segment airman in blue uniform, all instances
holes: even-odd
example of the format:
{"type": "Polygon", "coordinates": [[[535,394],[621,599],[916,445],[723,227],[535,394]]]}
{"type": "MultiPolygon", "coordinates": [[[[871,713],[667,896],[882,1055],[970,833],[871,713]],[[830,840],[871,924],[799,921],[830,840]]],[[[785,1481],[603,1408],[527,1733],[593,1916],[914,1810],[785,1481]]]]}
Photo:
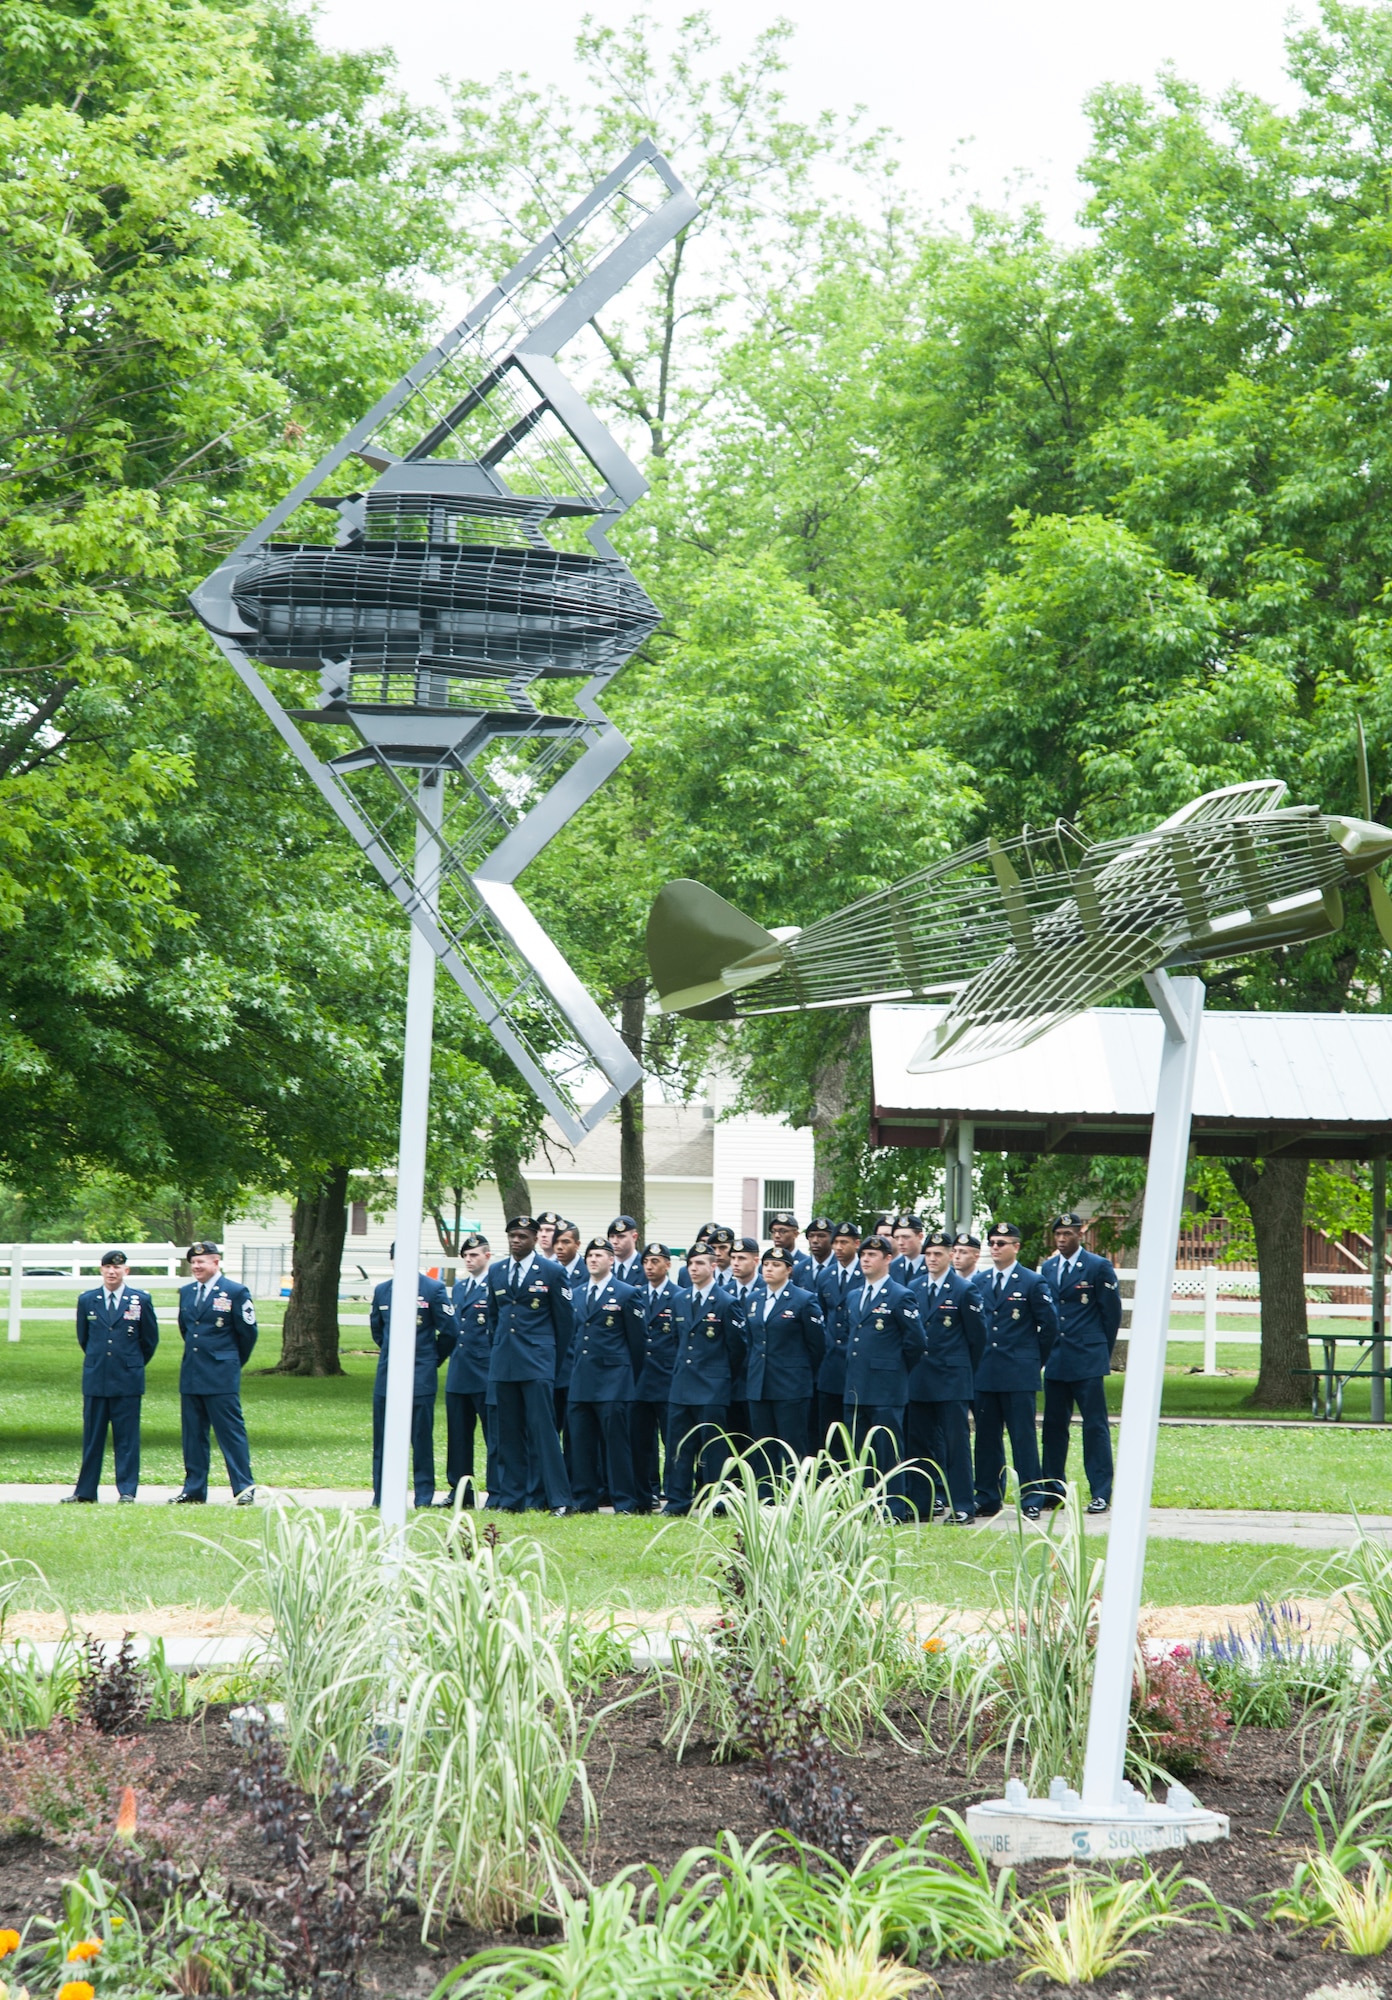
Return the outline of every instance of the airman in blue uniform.
{"type": "Polygon", "coordinates": [[[691,1285],[689,1269],[689,1258],[691,1253],[702,1248],[710,1249],[710,1239],[720,1225],[713,1221],[701,1225],[687,1251],[688,1262],[683,1264],[678,1270],[676,1282],[680,1288],[689,1290],[691,1285]]]}
{"type": "Polygon", "coordinates": [[[819,1281],[818,1297],[826,1329],[826,1347],[818,1372],[813,1437],[817,1449],[826,1448],[839,1462],[845,1462],[845,1376],[853,1298],[863,1282],[858,1253],[862,1235],[858,1225],[850,1221],[837,1224],[833,1236],[833,1253],[819,1281]]]}
{"type": "Polygon", "coordinates": [[[949,1512],[954,1523],[967,1524],[976,1513],[968,1414],[973,1393],[974,1375],[985,1347],[985,1324],[980,1298],[974,1287],[952,1268],[953,1236],[935,1231],[925,1238],[923,1274],[911,1287],[920,1306],[926,1347],[910,1376],[905,1418],[905,1446],[909,1461],[906,1483],[907,1499],[920,1520],[932,1519],[936,1512],[949,1512]]]}
{"type": "Polygon", "coordinates": [[[630,1411],[630,1441],[639,1511],[650,1511],[659,1504],[662,1488],[661,1460],[665,1461],[669,1448],[666,1430],[672,1380],[680,1337],[689,1317],[690,1297],[670,1277],[670,1249],[659,1241],[651,1241],[643,1247],[644,1288],[639,1294],[644,1317],[644,1353],[636,1375],[634,1399],[630,1411]]]}
{"type": "Polygon", "coordinates": [[[743,1316],[734,1296],[716,1285],[712,1252],[693,1249],[687,1258],[692,1280],[688,1321],[680,1334],[668,1420],[669,1456],[667,1462],[665,1515],[684,1515],[690,1512],[696,1484],[709,1485],[718,1479],[727,1449],[724,1440],[732,1387],[745,1361],[745,1332],[743,1316]]]}
{"type": "Polygon", "coordinates": [[[206,1502],[210,1462],[210,1429],[215,1433],[237,1505],[253,1504],[254,1484],[240,1393],[240,1375],[259,1337],[251,1291],[222,1274],[220,1247],[204,1239],[189,1247],[188,1259],[193,1280],[179,1290],[178,1326],[184,1345],[180,1374],[184,1486],[169,1504],[200,1504],[206,1502]]]}
{"type": "Polygon", "coordinates": [[[455,1281],[452,1296],[455,1318],[455,1340],[445,1378],[447,1437],[447,1507],[457,1503],[469,1509],[476,1505],[474,1469],[476,1428],[485,1440],[486,1466],[485,1484],[491,1485],[494,1479],[492,1435],[493,1425],[488,1403],[488,1375],[491,1347],[487,1323],[487,1270],[492,1258],[487,1238],[477,1232],[465,1236],[459,1245],[464,1271],[455,1281]]]}
{"type": "MultiPolygon", "coordinates": [[[[418,1509],[434,1505],[435,1475],[433,1434],[439,1369],[456,1347],[458,1320],[449,1290],[441,1281],[418,1272],[414,1330],[413,1393],[411,1431],[414,1503],[418,1509]]],[[[381,1482],[391,1330],[391,1301],[394,1279],[388,1279],[375,1287],[370,1310],[370,1327],[373,1340],[380,1350],[374,1386],[372,1470],[374,1507],[381,1505],[381,1482]]]]}
{"type": "Polygon", "coordinates": [[[596,1513],[606,1492],[616,1513],[631,1514],[639,1511],[630,1440],[630,1408],[644,1349],[644,1314],[637,1289],[613,1278],[613,1258],[608,1240],[594,1237],[586,1247],[587,1284],[573,1293],[575,1321],[569,1416],[573,1505],[575,1513],[596,1513]]]}
{"type": "Polygon", "coordinates": [[[979,1270],[974,1280],[986,1318],[986,1346],[975,1376],[975,1483],[978,1514],[999,1514],[1004,1499],[1006,1472],[1004,1433],[1008,1430],[1024,1515],[1039,1518],[1042,1489],[1036,1425],[1036,1401],[1042,1369],[1058,1333],[1055,1302],[1046,1279],[1018,1262],[1019,1229],[1011,1223],[995,1222],[987,1232],[992,1268],[979,1270]]]}
{"type": "Polygon", "coordinates": [[[896,1284],[888,1275],[892,1249],[889,1239],[873,1234],[862,1241],[860,1254],[864,1282],[851,1303],[845,1391],[846,1422],[858,1451],[869,1442],[874,1463],[886,1480],[886,1503],[892,1519],[906,1521],[913,1519],[905,1497],[902,1464],[904,1453],[903,1418],[908,1395],[909,1372],[924,1352],[925,1340],[917,1302],[908,1288],[896,1284]]]}
{"type": "Polygon", "coordinates": [[[761,1264],[764,1292],[746,1316],[747,1361],[746,1368],[750,1430],[759,1459],[759,1487],[763,1498],[772,1498],[775,1480],[809,1452],[812,1402],[817,1374],[825,1348],[825,1323],[818,1303],[812,1292],[791,1282],[793,1255],[777,1246],[764,1253],[761,1264]]]}
{"type": "Polygon", "coordinates": [[[832,1243],[835,1224],[829,1217],[814,1216],[806,1226],[805,1237],[808,1248],[805,1257],[795,1258],[793,1281],[820,1298],[821,1281],[829,1272],[833,1259],[832,1243]]]}
{"type": "Polygon", "coordinates": [[[1047,1499],[1058,1505],[1064,1494],[1071,1414],[1075,1403],[1082,1418],[1083,1461],[1091,1496],[1086,1512],[1095,1516],[1109,1510],[1113,1479],[1113,1455],[1103,1379],[1111,1371],[1111,1359],[1122,1315],[1122,1298],[1116,1272],[1110,1261],[1081,1247],[1082,1218],[1074,1212],[1055,1217],[1051,1226],[1055,1250],[1040,1267],[1057,1303],[1059,1335],[1045,1365],[1042,1437],[1042,1469],[1047,1499]]]}
{"type": "Polygon", "coordinates": [[[925,1273],[924,1247],[925,1225],[922,1216],[911,1212],[901,1212],[892,1217],[891,1236],[896,1252],[890,1266],[890,1276],[896,1282],[912,1288],[925,1273]]]}
{"type": "Polygon", "coordinates": [[[490,1385],[497,1398],[496,1456],[498,1467],[498,1495],[490,1494],[489,1506],[512,1512],[523,1512],[539,1495],[554,1514],[568,1514],[573,1501],[555,1421],[554,1392],[559,1368],[566,1360],[575,1328],[570,1285],[559,1264],[536,1252],[537,1228],[532,1216],[518,1216],[506,1224],[510,1255],[493,1263],[488,1274],[488,1321],[491,1344],[490,1385]]]}
{"type": "Polygon", "coordinates": [[[809,1289],[805,1275],[810,1269],[812,1260],[808,1252],[798,1250],[799,1222],[792,1210],[779,1210],[768,1214],[768,1225],[773,1247],[784,1250],[793,1261],[793,1282],[805,1289],[809,1289]]]}
{"type": "Polygon", "coordinates": [[[638,1226],[636,1218],[622,1213],[612,1221],[608,1228],[607,1239],[612,1258],[612,1275],[615,1280],[636,1289],[645,1284],[642,1261],[638,1246],[638,1226]]]}
{"type": "Polygon", "coordinates": [[[745,1335],[745,1349],[731,1385],[730,1400],[726,1415],[726,1431],[732,1450],[743,1456],[752,1446],[753,1440],[748,1396],[747,1373],[749,1328],[756,1300],[762,1297],[765,1287],[761,1269],[761,1248],[758,1238],[717,1230],[715,1237],[729,1236],[727,1272],[721,1272],[719,1257],[727,1253],[723,1245],[715,1249],[714,1275],[717,1287],[730,1295],[738,1304],[745,1335]]]}
{"type": "Polygon", "coordinates": [[[76,1336],[83,1353],[83,1438],[80,1468],[74,1492],[63,1499],[76,1503],[96,1504],[108,1427],[112,1437],[115,1477],[120,1502],[134,1502],[139,1484],[142,1400],[145,1386],[145,1368],[159,1344],[158,1324],[150,1293],[127,1283],[127,1257],[120,1250],[107,1250],[101,1257],[102,1284],[81,1294],[77,1301],[76,1336]]]}

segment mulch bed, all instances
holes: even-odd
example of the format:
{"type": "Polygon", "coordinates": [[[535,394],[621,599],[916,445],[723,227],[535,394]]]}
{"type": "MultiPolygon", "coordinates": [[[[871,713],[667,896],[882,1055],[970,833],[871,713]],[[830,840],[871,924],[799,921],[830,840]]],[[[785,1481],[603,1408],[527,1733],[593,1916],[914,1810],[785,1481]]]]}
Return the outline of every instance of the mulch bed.
{"type": "MultiPolygon", "coordinates": [[[[651,1694],[612,1715],[597,1731],[588,1761],[601,1816],[589,1868],[597,1881],[632,1863],[649,1862],[667,1870],[688,1847],[711,1844],[724,1828],[746,1844],[767,1828],[750,1765],[711,1763],[709,1746],[691,1746],[680,1765],[661,1744],[662,1709],[651,1694]]],[[[1177,1931],[1152,1940],[1145,1959],[1095,1986],[1098,1995],[1129,1994],[1141,2000],[1300,2000],[1329,1981],[1372,1979],[1378,1991],[1392,1990],[1391,1966],[1323,1949],[1318,1936],[1268,1924],[1258,1917],[1254,1929],[1177,1931]]],[[[1254,1915],[1258,1898],[1289,1881],[1294,1862],[1305,1849],[1306,1820],[1298,1810],[1275,1832],[1282,1805],[1300,1770],[1294,1733],[1248,1728],[1237,1738],[1224,1770],[1193,1781],[1203,1803],[1229,1814],[1231,1841],[1190,1850],[1188,1866],[1221,1901],[1254,1915]]],[[[868,1742],[861,1757],[844,1759],[844,1775],[858,1796],[867,1838],[910,1834],[934,1805],[964,1806],[1001,1789],[999,1769],[969,1774],[961,1761],[914,1755],[886,1737],[868,1742]]],[[[240,1759],[223,1728],[221,1710],[197,1723],[153,1724],[145,1738],[176,1783],[175,1797],[194,1803],[231,1794],[240,1759]]],[[[422,1947],[409,1917],[396,1919],[367,1959],[365,1991],[400,2000],[430,1993],[444,1971],[484,1944],[508,1942],[453,1929],[432,1950],[422,1947]]],[[[75,1867],[72,1855],[39,1839],[0,1841],[0,1923],[16,1921],[33,1909],[56,1913],[62,1878],[75,1867]]],[[[1036,1980],[1021,1990],[1018,1962],[942,1964],[932,1974],[947,2000],[978,2000],[1051,1988],[1036,1980]]],[[[248,1826],[239,1829],[224,1866],[238,1883],[263,1880],[268,1856],[248,1826]]],[[[1028,1887],[1049,1877],[1049,1866],[1020,1871],[1028,1887]]]]}

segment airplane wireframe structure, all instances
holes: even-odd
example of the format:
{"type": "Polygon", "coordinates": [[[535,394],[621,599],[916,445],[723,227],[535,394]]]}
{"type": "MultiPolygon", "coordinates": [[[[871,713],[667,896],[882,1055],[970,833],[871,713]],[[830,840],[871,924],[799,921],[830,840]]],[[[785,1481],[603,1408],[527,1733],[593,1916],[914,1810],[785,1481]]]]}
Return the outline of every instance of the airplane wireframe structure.
{"type": "Polygon", "coordinates": [[[978,844],[803,929],[765,930],[698,882],[674,880],[655,899],[647,930],[648,957],[663,1010],[705,1019],[939,997],[949,1002],[908,1064],[912,1072],[960,1066],[1019,1048],[1150,971],[1188,967],[1318,939],[1343,927],[1343,889],[1360,879],[1367,888],[1379,934],[1392,948],[1392,897],[1376,871],[1392,851],[1392,830],[1373,821],[1366,752],[1360,727],[1362,817],[1331,815],[1309,805],[1287,805],[1285,782],[1268,778],[1204,794],[1141,835],[1091,844],[1068,822],[978,844]]]}
{"type": "Polygon", "coordinates": [[[242,540],[191,597],[202,622],[310,779],[572,1143],[582,1138],[643,1075],[636,1059],[515,889],[516,878],[623,760],[630,746],[597,704],[604,687],[659,621],[658,611],[607,539],[612,526],[648,484],[555,359],[699,211],[694,199],[652,141],[644,140],[489,291],[242,540]],[[333,514],[334,538],[272,539],[309,504],[333,514]],[[598,1071],[608,1086],[583,1107],[577,1093],[598,1071]],[[353,460],[360,476],[333,480],[353,460]]]}

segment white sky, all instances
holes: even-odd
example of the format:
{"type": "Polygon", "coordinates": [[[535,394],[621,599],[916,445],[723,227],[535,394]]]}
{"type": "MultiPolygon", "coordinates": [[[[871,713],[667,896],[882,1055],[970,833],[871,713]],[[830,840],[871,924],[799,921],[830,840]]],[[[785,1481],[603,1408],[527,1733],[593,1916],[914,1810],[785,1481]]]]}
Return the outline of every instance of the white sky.
{"type": "MultiPolygon", "coordinates": [[[[1149,83],[1166,61],[1211,92],[1234,82],[1278,101],[1290,101],[1282,66],[1288,0],[1007,0],[795,0],[781,7],[762,0],[710,0],[708,10],[731,55],[781,13],[798,25],[786,82],[791,110],[800,115],[865,105],[871,123],[889,126],[903,139],[903,174],[909,189],[927,206],[966,193],[996,200],[1012,177],[1024,172],[1056,228],[1066,228],[1078,204],[1073,177],[1088,137],[1080,106],[1087,91],[1104,80],[1149,83]],[[953,176],[953,162],[965,159],[966,173],[953,176]]],[[[410,0],[320,0],[321,33],[334,46],[394,45],[404,86],[417,98],[430,97],[440,74],[486,80],[507,69],[529,72],[534,82],[564,85],[575,75],[571,42],[585,7],[570,0],[410,0]]],[[[617,25],[635,10],[621,0],[592,0],[597,21],[617,25]]],[[[661,22],[675,22],[693,6],[652,0],[648,11],[661,22]]],[[[1313,0],[1295,10],[1306,19],[1314,13],[1313,0]]]]}

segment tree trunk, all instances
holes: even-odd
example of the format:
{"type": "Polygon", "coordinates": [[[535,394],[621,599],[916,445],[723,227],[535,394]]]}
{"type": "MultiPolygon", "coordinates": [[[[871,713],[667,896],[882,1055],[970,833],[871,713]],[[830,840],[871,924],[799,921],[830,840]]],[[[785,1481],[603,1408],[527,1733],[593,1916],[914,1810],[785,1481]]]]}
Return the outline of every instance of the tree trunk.
{"type": "Polygon", "coordinates": [[[330,1169],[317,1191],[297,1198],[293,1220],[292,1287],[283,1325],[281,1357],[273,1372],[302,1376],[324,1377],[344,1374],[339,1358],[338,1300],[342,1258],[347,1226],[348,1167],[344,1164],[330,1169]]]}
{"type": "MultiPolygon", "coordinates": [[[[620,1177],[619,1210],[635,1218],[640,1245],[646,1237],[645,1204],[645,1152],[643,1083],[641,1079],[620,1101],[620,1177]]],[[[642,1060],[647,980],[638,978],[620,989],[620,1032],[625,1045],[638,1060],[642,1060]]]]}
{"type": "Polygon", "coordinates": [[[1304,1210],[1309,1161],[1279,1156],[1260,1166],[1248,1161],[1225,1161],[1225,1168],[1252,1215],[1260,1277],[1261,1333],[1259,1378],[1249,1402],[1253,1406],[1280,1409],[1305,1406],[1309,1399],[1308,1381],[1296,1372],[1309,1369],[1308,1326],[1304,1281],[1304,1210]]]}
{"type": "Polygon", "coordinates": [[[532,1198],[517,1149],[511,1141],[504,1139],[495,1139],[491,1149],[491,1162],[506,1222],[516,1216],[532,1214],[532,1198]]]}
{"type": "Polygon", "coordinates": [[[868,1013],[859,1011],[847,1017],[845,1041],[837,1055],[817,1068],[814,1078],[814,1158],[813,1213],[820,1212],[837,1173],[837,1141],[841,1121],[850,1107],[856,1084],[855,1071],[857,1055],[868,1034],[868,1013]]]}

